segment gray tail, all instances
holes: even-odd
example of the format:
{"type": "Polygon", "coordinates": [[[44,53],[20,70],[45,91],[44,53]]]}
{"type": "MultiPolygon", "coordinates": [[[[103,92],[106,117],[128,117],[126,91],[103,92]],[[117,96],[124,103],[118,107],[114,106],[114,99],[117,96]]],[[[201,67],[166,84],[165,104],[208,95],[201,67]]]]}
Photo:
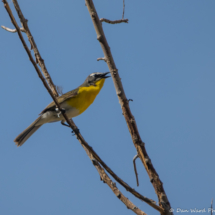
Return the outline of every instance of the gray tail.
{"type": "Polygon", "coordinates": [[[14,142],[15,142],[17,146],[19,146],[23,145],[26,140],[35,132],[43,125],[40,125],[36,126],[36,124],[40,119],[42,117],[38,117],[34,122],[21,133],[15,138],[14,142]]]}

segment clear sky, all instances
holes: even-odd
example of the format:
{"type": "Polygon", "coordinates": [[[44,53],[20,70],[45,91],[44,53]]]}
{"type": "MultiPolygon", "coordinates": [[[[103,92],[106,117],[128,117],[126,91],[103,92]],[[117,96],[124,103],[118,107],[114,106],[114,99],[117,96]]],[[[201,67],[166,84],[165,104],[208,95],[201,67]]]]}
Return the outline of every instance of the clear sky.
{"type": "MultiPolygon", "coordinates": [[[[124,87],[127,97],[133,99],[130,106],[149,155],[159,175],[173,209],[207,209],[215,195],[215,155],[215,44],[215,1],[210,0],[202,1],[198,0],[162,1],[158,0],[148,1],[126,1],[125,18],[129,18],[129,24],[111,25],[104,23],[103,27],[124,87]]],[[[17,34],[12,34],[0,28],[0,67],[1,71],[0,86],[1,93],[0,130],[1,143],[0,148],[0,210],[2,215],[27,215],[50,214],[54,215],[87,214],[133,214],[117,198],[107,186],[101,182],[98,174],[85,152],[68,128],[64,127],[59,123],[44,124],[20,149],[15,146],[14,138],[36,119],[43,108],[52,101],[30,62],[17,34]]],[[[55,84],[63,87],[64,93],[79,86],[91,72],[108,72],[107,63],[95,60],[104,56],[96,36],[94,28],[84,1],[30,1],[18,0],[42,56],[55,84]]],[[[132,161],[136,153],[118,101],[112,80],[108,79],[92,106],[74,120],[86,140],[111,168],[132,187],[138,190],[141,194],[157,201],[157,197],[141,162],[137,161],[140,185],[137,189],[132,161]]],[[[120,19],[122,15],[122,0],[94,0],[99,17],[111,19],[120,19]]],[[[138,207],[148,214],[159,214],[145,203],[133,197],[125,189],[118,185],[121,191],[138,207]]],[[[1,2],[0,7],[0,25],[14,28],[1,2]]],[[[12,1],[8,2],[15,14],[12,1]]]]}

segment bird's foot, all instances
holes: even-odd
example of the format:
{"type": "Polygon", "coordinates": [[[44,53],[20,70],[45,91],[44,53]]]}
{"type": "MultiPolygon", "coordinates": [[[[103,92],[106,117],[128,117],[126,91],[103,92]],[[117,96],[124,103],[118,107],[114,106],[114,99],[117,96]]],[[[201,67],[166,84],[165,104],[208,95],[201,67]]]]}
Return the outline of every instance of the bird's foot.
{"type": "Polygon", "coordinates": [[[70,127],[71,126],[67,124],[62,121],[61,120],[61,124],[64,126],[70,127]]]}
{"type": "Polygon", "coordinates": [[[74,134],[72,135],[73,137],[75,134],[79,134],[80,132],[81,131],[77,128],[74,130],[70,132],[74,134]]]}

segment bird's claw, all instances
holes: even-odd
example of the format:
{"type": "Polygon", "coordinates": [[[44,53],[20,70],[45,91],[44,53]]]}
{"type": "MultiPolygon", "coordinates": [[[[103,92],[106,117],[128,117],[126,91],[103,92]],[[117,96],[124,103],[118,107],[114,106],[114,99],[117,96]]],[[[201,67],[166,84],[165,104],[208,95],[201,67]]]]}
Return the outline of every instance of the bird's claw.
{"type": "Polygon", "coordinates": [[[75,136],[76,132],[77,134],[80,133],[80,130],[77,128],[74,130],[70,132],[74,134],[71,136],[75,136]]]}

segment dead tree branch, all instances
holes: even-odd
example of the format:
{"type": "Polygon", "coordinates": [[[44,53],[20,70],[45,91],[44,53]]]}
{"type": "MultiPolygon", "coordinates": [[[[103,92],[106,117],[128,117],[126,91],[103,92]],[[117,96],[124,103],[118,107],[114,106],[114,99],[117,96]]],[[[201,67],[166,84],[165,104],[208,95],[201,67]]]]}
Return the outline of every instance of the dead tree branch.
{"type": "Polygon", "coordinates": [[[119,76],[118,71],[116,66],[109,46],[107,41],[100,21],[92,0],[85,0],[86,5],[90,14],[97,36],[97,40],[98,40],[102,48],[106,62],[108,66],[111,73],[116,91],[122,110],[124,116],[130,133],[135,147],[142,162],[149,176],[151,183],[152,183],[159,200],[159,205],[165,210],[165,214],[173,214],[169,211],[171,207],[163,187],[163,184],[159,178],[159,176],[156,171],[150,160],[144,145],[145,145],[141,139],[135,120],[131,112],[128,101],[125,94],[120,77],[119,76]]]}
{"type": "MultiPolygon", "coordinates": [[[[30,50],[29,50],[23,37],[16,21],[8,4],[6,0],[2,0],[4,4],[4,6],[10,17],[12,22],[16,29],[19,37],[23,45],[23,46],[27,53],[31,62],[33,65],[39,77],[43,83],[45,87],[51,96],[55,103],[57,108],[60,110],[66,121],[70,126],[74,132],[77,138],[85,150],[92,161],[95,160],[101,164],[114,178],[117,181],[123,186],[127,189],[126,190],[130,192],[138,198],[149,204],[151,206],[157,210],[161,212],[165,211],[160,207],[156,205],[154,201],[143,196],[137,192],[128,185],[115,174],[101,159],[92,148],[88,144],[84,139],[80,133],[79,130],[72,120],[70,120],[61,108],[54,94],[50,88],[49,87],[45,79],[41,73],[37,65],[37,62],[35,62],[31,54],[30,50]]],[[[123,199],[119,199],[125,204],[129,204],[125,206],[127,206],[132,209],[136,214],[137,212],[137,207],[133,205],[130,201],[126,201],[122,198],[123,199]]],[[[107,174],[105,172],[103,168],[101,173],[99,170],[100,177],[101,175],[103,179],[105,177],[104,176],[108,178],[107,174]]],[[[144,212],[140,211],[139,210],[138,214],[144,214],[144,212]]],[[[97,164],[97,167],[101,168],[101,166],[97,164]]],[[[28,30],[28,28],[25,28],[26,33],[28,30]]],[[[19,13],[22,13],[19,7],[19,13]]],[[[17,5],[17,0],[12,0],[15,1],[17,5]]],[[[24,18],[24,15],[20,16],[24,18]]],[[[50,78],[49,74],[48,75],[50,78]]]]}

